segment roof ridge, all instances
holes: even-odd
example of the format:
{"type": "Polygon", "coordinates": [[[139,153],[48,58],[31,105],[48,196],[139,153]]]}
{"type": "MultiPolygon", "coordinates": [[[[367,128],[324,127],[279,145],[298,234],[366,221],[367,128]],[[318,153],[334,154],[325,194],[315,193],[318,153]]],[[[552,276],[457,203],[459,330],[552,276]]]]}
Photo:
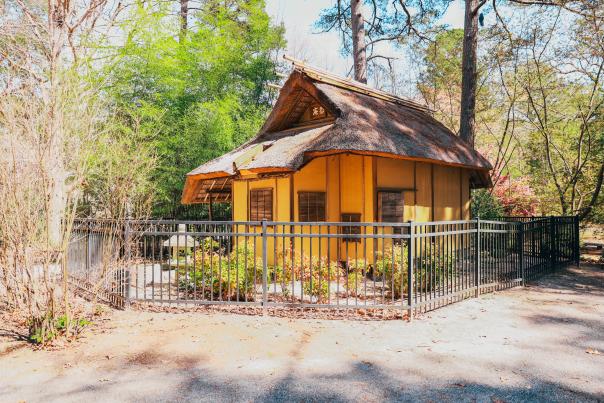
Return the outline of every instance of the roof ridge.
{"type": "Polygon", "coordinates": [[[412,100],[391,94],[387,92],[373,88],[367,85],[349,78],[341,77],[322,69],[307,65],[304,62],[287,55],[283,55],[284,59],[291,62],[295,70],[299,71],[307,75],[312,79],[342,88],[354,91],[359,93],[402,105],[413,109],[432,114],[433,110],[412,100]]]}

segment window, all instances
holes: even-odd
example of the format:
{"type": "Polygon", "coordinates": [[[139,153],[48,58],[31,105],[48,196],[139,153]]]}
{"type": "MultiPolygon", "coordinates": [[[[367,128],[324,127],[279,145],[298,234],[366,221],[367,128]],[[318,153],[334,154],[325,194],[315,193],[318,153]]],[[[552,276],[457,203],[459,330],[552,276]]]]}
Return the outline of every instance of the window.
{"type": "Polygon", "coordinates": [[[404,203],[402,191],[378,191],[378,216],[380,222],[403,222],[403,217],[404,203]]]}
{"type": "Polygon", "coordinates": [[[325,192],[299,192],[298,196],[298,200],[299,222],[310,222],[325,221],[325,192]]]}
{"type": "MultiPolygon", "coordinates": [[[[361,218],[361,213],[343,213],[341,216],[342,222],[360,222],[361,218]]],[[[357,235],[361,234],[361,226],[342,226],[342,233],[344,234],[357,235]]],[[[359,242],[362,240],[359,238],[343,238],[343,242],[359,242]]]]}
{"type": "Polygon", "coordinates": [[[272,189],[255,189],[250,191],[250,221],[261,221],[263,220],[272,221],[273,217],[273,193],[272,189]]]}

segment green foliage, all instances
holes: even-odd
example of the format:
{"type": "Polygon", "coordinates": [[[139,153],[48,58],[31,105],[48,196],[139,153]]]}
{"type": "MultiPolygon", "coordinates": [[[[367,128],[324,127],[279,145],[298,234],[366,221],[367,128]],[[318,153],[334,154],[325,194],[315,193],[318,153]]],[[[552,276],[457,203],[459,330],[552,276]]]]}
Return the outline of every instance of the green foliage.
{"type": "Polygon", "coordinates": [[[291,252],[287,250],[284,260],[282,254],[277,260],[286,263],[269,268],[269,278],[280,284],[285,293],[289,293],[289,289],[292,279],[296,281],[302,281],[303,292],[307,295],[318,298],[318,302],[325,302],[329,296],[329,290],[328,283],[333,281],[342,276],[342,270],[339,264],[335,262],[330,262],[326,257],[310,259],[307,255],[301,256],[297,254],[292,261],[291,252]]]}
{"type": "MultiPolygon", "coordinates": [[[[397,299],[408,293],[408,247],[406,243],[401,247],[388,248],[384,253],[379,253],[375,265],[375,271],[377,275],[382,277],[387,288],[392,296],[397,299]]],[[[419,257],[415,261],[413,273],[414,281],[417,288],[423,292],[431,291],[440,284],[443,278],[452,275],[454,271],[453,266],[455,261],[455,257],[453,253],[443,255],[436,251],[419,257]]]]}
{"type": "Polygon", "coordinates": [[[211,0],[202,3],[201,8],[192,18],[189,31],[180,40],[176,39],[179,28],[177,19],[166,9],[140,2],[123,28],[128,34],[117,61],[105,74],[110,85],[106,87],[108,96],[113,100],[117,114],[133,126],[130,110],[136,107],[136,115],[146,122],[153,122],[153,137],[144,141],[156,150],[159,166],[152,176],[156,187],[156,205],[154,210],[155,216],[174,216],[178,207],[186,173],[203,163],[233,149],[256,133],[270,107],[270,99],[266,90],[266,83],[276,78],[274,56],[277,50],[284,46],[283,29],[272,25],[262,0],[235,0],[227,2],[211,0]]]}
{"type": "Polygon", "coordinates": [[[352,271],[347,274],[346,283],[346,287],[348,295],[352,297],[356,297],[361,295],[365,283],[368,278],[360,271],[352,271]]]}
{"type": "Polygon", "coordinates": [[[188,293],[195,293],[199,296],[209,299],[236,300],[245,300],[252,301],[255,297],[255,271],[261,273],[263,261],[255,256],[252,242],[238,244],[230,253],[219,247],[218,243],[210,238],[206,238],[195,253],[195,260],[194,269],[190,267],[179,269],[179,290],[188,293]]]}
{"type": "Polygon", "coordinates": [[[382,276],[385,284],[394,298],[399,298],[402,296],[401,291],[405,294],[408,290],[408,277],[407,273],[408,267],[408,247],[405,242],[402,247],[395,247],[387,249],[384,253],[378,253],[376,262],[375,263],[375,272],[377,276],[382,276]]]}
{"type": "Polygon", "coordinates": [[[340,276],[341,278],[341,268],[339,264],[335,262],[331,262],[325,257],[319,258],[313,258],[311,262],[306,256],[303,260],[304,264],[299,266],[300,273],[299,274],[302,280],[305,293],[318,298],[318,302],[322,302],[326,301],[329,295],[329,282],[335,281],[340,276]]]}
{"type": "Polygon", "coordinates": [[[482,219],[490,220],[497,219],[506,214],[500,201],[487,189],[479,189],[472,192],[471,211],[471,216],[474,218],[480,217],[482,219]]]}
{"type": "Polygon", "coordinates": [[[44,344],[50,342],[58,337],[67,333],[74,335],[79,333],[83,328],[92,324],[89,320],[82,318],[77,319],[69,318],[65,315],[54,317],[49,311],[46,315],[38,318],[31,318],[29,322],[29,338],[31,342],[38,344],[44,344]]]}

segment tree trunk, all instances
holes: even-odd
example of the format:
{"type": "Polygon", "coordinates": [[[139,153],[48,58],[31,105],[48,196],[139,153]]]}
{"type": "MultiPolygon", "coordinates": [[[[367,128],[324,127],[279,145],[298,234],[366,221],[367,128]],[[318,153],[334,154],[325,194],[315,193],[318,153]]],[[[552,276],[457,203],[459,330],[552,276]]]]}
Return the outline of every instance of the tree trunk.
{"type": "Polygon", "coordinates": [[[180,18],[180,33],[179,40],[182,40],[186,34],[188,27],[188,0],[180,0],[180,14],[179,12],[180,18]]]}
{"type": "Polygon", "coordinates": [[[362,0],[351,0],[351,8],[353,51],[354,75],[354,79],[362,83],[367,83],[367,70],[366,49],[364,23],[362,8],[362,0]]]}
{"type": "Polygon", "coordinates": [[[586,207],[577,213],[579,215],[579,219],[583,220],[589,217],[598,202],[602,188],[604,184],[604,161],[600,167],[597,177],[596,186],[593,193],[592,193],[590,202],[586,207]]]}
{"type": "Polygon", "coordinates": [[[462,65],[462,86],[461,101],[460,124],[460,137],[473,147],[475,142],[475,113],[477,82],[477,54],[478,20],[478,0],[465,0],[465,14],[462,65]]]}
{"type": "Polygon", "coordinates": [[[61,106],[61,81],[60,77],[61,67],[61,52],[65,45],[67,34],[65,25],[66,9],[60,1],[52,1],[50,16],[48,23],[49,35],[49,63],[48,110],[46,134],[48,143],[47,153],[44,157],[45,172],[47,179],[46,189],[48,193],[47,216],[47,230],[48,242],[51,248],[56,250],[60,249],[63,239],[63,220],[66,209],[67,199],[67,175],[63,157],[64,137],[64,127],[61,106]]]}

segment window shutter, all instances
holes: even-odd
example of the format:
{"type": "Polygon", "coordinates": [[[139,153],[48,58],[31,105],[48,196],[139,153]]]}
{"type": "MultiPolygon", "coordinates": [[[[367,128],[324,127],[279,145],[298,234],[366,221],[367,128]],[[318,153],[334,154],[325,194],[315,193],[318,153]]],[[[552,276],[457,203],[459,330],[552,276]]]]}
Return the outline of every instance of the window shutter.
{"type": "Polygon", "coordinates": [[[298,197],[299,222],[312,222],[325,221],[325,192],[299,192],[298,197]]]}
{"type": "MultiPolygon", "coordinates": [[[[342,222],[360,222],[361,218],[361,213],[343,213],[341,216],[342,222]]],[[[361,234],[361,226],[342,226],[342,234],[359,235],[361,234]]],[[[343,241],[348,242],[359,242],[362,240],[359,238],[343,238],[343,241]]]]}
{"type": "Polygon", "coordinates": [[[404,203],[402,191],[378,191],[378,214],[380,222],[403,222],[404,203]]]}
{"type": "Polygon", "coordinates": [[[273,220],[273,193],[272,189],[255,189],[250,191],[250,221],[260,221],[264,220],[271,221],[273,220]]]}

